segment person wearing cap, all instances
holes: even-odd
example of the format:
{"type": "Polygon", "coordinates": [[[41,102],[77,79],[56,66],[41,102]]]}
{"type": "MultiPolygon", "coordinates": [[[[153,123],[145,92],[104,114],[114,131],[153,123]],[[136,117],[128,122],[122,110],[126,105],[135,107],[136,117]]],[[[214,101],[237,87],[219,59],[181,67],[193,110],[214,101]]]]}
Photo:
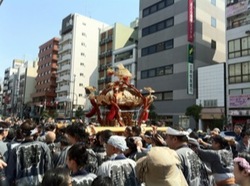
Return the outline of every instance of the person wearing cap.
{"type": "Polygon", "coordinates": [[[50,150],[48,146],[44,142],[36,141],[34,139],[34,135],[37,133],[36,124],[30,120],[27,120],[22,123],[20,127],[22,136],[23,136],[23,140],[20,145],[14,147],[11,151],[8,160],[7,166],[6,175],[9,181],[10,185],[39,185],[45,172],[51,168],[51,159],[50,150]]]}
{"type": "Polygon", "coordinates": [[[188,185],[184,177],[182,172],[179,167],[180,165],[180,161],[176,152],[167,147],[159,147],[155,146],[157,147],[152,147],[150,151],[148,152],[147,156],[143,157],[136,162],[136,174],[141,183],[143,183],[147,186],[152,186],[150,185],[157,186],[188,186],[188,185]]]}
{"type": "Polygon", "coordinates": [[[176,129],[169,127],[168,126],[166,133],[167,134],[166,141],[168,147],[174,150],[175,150],[178,155],[180,162],[180,167],[187,182],[189,186],[208,186],[211,184],[210,183],[206,169],[203,163],[196,153],[191,149],[189,148],[188,143],[188,137],[189,133],[181,129],[176,129]]]}
{"type": "Polygon", "coordinates": [[[105,149],[108,157],[110,158],[109,160],[102,163],[98,170],[98,171],[97,175],[106,176],[112,177],[111,178],[114,185],[125,186],[135,186],[139,185],[138,181],[135,174],[135,168],[136,162],[131,159],[127,158],[124,154],[124,151],[128,148],[125,139],[125,137],[116,135],[114,135],[110,137],[105,145],[105,149]]]}

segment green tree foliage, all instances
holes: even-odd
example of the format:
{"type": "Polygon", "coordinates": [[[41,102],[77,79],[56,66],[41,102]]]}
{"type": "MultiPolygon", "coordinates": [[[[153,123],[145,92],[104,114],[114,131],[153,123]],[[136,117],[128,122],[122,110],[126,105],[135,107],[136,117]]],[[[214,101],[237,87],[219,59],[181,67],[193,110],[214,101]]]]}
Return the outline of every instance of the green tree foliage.
{"type": "Polygon", "coordinates": [[[82,120],[84,116],[84,112],[82,108],[80,107],[79,106],[75,113],[75,117],[78,118],[82,118],[82,120]]]}
{"type": "Polygon", "coordinates": [[[198,127],[198,123],[200,118],[200,114],[202,109],[202,106],[201,105],[197,105],[195,104],[189,107],[187,107],[185,115],[188,116],[194,117],[192,118],[195,120],[196,124],[196,128],[198,127]]]}
{"type": "Polygon", "coordinates": [[[44,110],[41,115],[42,118],[46,120],[50,117],[48,110],[44,110]]]}
{"type": "Polygon", "coordinates": [[[157,113],[155,111],[155,107],[152,103],[149,108],[149,119],[152,120],[156,120],[157,118],[157,113]]]}

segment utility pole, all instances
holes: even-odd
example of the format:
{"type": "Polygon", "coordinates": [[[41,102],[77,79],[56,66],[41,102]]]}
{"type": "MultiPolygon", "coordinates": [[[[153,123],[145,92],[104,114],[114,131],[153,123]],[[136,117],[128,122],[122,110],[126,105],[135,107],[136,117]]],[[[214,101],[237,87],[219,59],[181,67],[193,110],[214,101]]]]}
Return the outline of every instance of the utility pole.
{"type": "Polygon", "coordinates": [[[74,110],[73,112],[74,106],[74,101],[75,87],[75,80],[76,76],[74,73],[74,77],[73,81],[71,81],[73,84],[73,94],[72,103],[71,116],[72,119],[73,115],[74,110]]]}

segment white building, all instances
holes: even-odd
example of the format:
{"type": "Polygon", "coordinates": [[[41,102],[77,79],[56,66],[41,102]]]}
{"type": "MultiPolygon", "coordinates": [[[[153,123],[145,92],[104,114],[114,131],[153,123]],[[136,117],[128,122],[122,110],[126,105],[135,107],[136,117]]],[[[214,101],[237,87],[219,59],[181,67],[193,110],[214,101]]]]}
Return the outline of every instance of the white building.
{"type": "Polygon", "coordinates": [[[250,0],[228,0],[226,9],[227,29],[226,33],[227,53],[227,77],[228,83],[227,87],[228,101],[228,115],[230,119],[230,123],[234,125],[237,124],[250,124],[250,0]]]}
{"type": "Polygon", "coordinates": [[[18,68],[22,66],[24,64],[24,60],[14,59],[12,63],[12,67],[10,67],[6,69],[5,70],[3,85],[3,95],[2,99],[3,113],[4,116],[9,116],[15,112],[15,108],[17,99],[16,100],[18,88],[18,75],[17,77],[18,68]]]}
{"type": "Polygon", "coordinates": [[[221,129],[224,123],[225,116],[226,96],[226,87],[225,76],[226,78],[225,69],[225,63],[220,63],[222,64],[219,64],[203,67],[198,68],[198,97],[196,100],[196,104],[202,106],[202,112],[201,110],[200,120],[201,120],[199,128],[204,130],[208,128],[213,129],[215,126],[221,129]]]}
{"type": "Polygon", "coordinates": [[[70,116],[74,108],[78,108],[79,106],[84,107],[86,101],[85,90],[85,86],[91,85],[97,87],[98,72],[97,74],[98,57],[99,35],[101,29],[109,25],[102,22],[77,14],[71,14],[63,19],[62,23],[61,34],[61,39],[59,42],[59,49],[58,54],[59,54],[57,75],[57,88],[56,92],[57,94],[58,108],[60,112],[70,116]]]}

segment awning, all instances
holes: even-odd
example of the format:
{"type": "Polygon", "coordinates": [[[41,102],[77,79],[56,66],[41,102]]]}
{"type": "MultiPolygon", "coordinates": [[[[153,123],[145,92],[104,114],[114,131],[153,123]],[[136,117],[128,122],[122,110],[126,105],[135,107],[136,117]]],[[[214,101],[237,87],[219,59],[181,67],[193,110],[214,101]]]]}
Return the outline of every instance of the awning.
{"type": "Polygon", "coordinates": [[[216,119],[223,119],[223,118],[225,114],[225,109],[223,108],[203,108],[200,115],[200,118],[205,120],[205,119],[209,120],[216,119]]]}

